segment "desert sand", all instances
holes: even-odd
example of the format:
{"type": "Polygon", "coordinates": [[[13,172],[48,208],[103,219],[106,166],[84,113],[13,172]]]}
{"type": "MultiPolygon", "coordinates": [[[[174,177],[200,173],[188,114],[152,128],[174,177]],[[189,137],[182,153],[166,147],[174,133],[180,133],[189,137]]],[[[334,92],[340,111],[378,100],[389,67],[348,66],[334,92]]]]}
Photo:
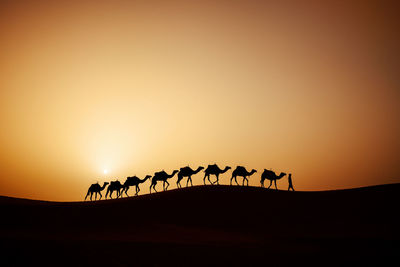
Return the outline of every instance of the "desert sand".
{"type": "Polygon", "coordinates": [[[342,190],[310,192],[292,192],[254,187],[228,186],[198,186],[121,199],[79,202],[51,202],[4,197],[0,197],[0,218],[1,266],[194,266],[332,266],[399,266],[400,246],[400,222],[399,209],[400,183],[342,190]]]}

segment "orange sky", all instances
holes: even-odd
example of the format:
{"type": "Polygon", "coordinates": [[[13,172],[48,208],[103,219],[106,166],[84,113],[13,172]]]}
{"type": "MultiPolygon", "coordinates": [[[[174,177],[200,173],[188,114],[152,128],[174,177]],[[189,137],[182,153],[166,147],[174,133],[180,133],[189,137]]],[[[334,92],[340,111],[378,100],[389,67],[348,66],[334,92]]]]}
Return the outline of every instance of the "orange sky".
{"type": "MultiPolygon", "coordinates": [[[[0,148],[0,195],[51,200],[82,200],[90,184],[133,175],[141,177],[163,169],[168,172],[188,164],[194,168],[217,162],[221,167],[242,165],[260,171],[249,179],[251,185],[258,185],[263,168],[293,173],[294,187],[299,190],[321,190],[400,182],[400,124],[399,55],[398,14],[395,6],[378,1],[309,1],[305,2],[217,1],[24,1],[2,2],[0,6],[0,148]]],[[[195,185],[202,183],[202,174],[193,177],[195,185]]],[[[221,178],[222,183],[229,183],[230,171],[221,178]]],[[[282,188],[287,188],[287,179],[277,183],[282,188]]],[[[149,182],[142,186],[142,193],[148,193],[149,182]]],[[[171,188],[176,188],[175,177],[171,181],[171,188]]]]}

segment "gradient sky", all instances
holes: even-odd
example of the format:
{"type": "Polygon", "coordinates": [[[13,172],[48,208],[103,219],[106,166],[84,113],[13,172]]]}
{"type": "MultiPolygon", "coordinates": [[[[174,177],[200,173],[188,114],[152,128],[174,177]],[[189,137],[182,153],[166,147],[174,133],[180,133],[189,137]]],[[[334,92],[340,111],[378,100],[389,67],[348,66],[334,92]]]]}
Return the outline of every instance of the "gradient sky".
{"type": "MultiPolygon", "coordinates": [[[[192,168],[218,163],[221,167],[242,165],[259,171],[249,179],[251,185],[258,185],[263,168],[293,173],[294,187],[299,190],[320,190],[346,188],[386,183],[400,182],[400,105],[398,8],[384,1],[87,1],[1,1],[0,9],[0,195],[51,200],[82,200],[90,183],[118,179],[123,182],[127,176],[136,175],[140,177],[164,169],[168,172],[190,164],[192,168]]],[[[227,184],[231,176],[229,172],[221,177],[221,182],[227,184]]],[[[193,176],[194,184],[201,184],[203,175],[193,176]]],[[[279,188],[287,188],[287,178],[278,182],[279,188]]],[[[142,186],[142,193],[148,193],[149,182],[142,186]]],[[[175,177],[170,180],[172,189],[176,187],[175,177]]]]}

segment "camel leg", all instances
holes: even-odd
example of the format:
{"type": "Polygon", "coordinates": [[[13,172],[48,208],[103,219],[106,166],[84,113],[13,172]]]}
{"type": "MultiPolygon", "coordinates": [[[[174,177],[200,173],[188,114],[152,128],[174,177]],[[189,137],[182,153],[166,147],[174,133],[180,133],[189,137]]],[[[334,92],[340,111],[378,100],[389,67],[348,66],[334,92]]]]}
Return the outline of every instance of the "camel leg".
{"type": "Polygon", "coordinates": [[[246,186],[248,186],[248,180],[246,176],[245,178],[246,182],[246,186]]]}
{"type": "Polygon", "coordinates": [[[213,183],[211,184],[215,184],[215,182],[218,186],[219,184],[219,175],[216,175],[216,181],[213,183]]]}
{"type": "Polygon", "coordinates": [[[274,180],[275,186],[277,190],[277,187],[276,180],[274,180]]]}
{"type": "Polygon", "coordinates": [[[125,189],[125,193],[128,198],[129,196],[127,193],[129,189],[129,187],[126,187],[125,189]]]}
{"type": "Polygon", "coordinates": [[[178,183],[176,183],[178,188],[181,188],[180,180],[179,177],[177,182],[178,183]]]}
{"type": "Polygon", "coordinates": [[[165,192],[167,190],[170,184],[169,185],[168,181],[165,181],[165,182],[167,185],[165,189],[165,192]]]}
{"type": "Polygon", "coordinates": [[[193,186],[191,176],[189,176],[187,180],[187,184],[186,186],[187,188],[190,180],[192,186],[193,186]]]}
{"type": "Polygon", "coordinates": [[[92,201],[92,198],[93,192],[90,192],[90,201],[92,201]]]}
{"type": "Polygon", "coordinates": [[[230,180],[230,184],[232,187],[232,181],[234,177],[233,175],[230,180]]]}
{"type": "Polygon", "coordinates": [[[261,187],[264,188],[264,180],[261,180],[260,183],[261,183],[261,187]]]}
{"type": "Polygon", "coordinates": [[[206,186],[205,180],[207,175],[206,173],[203,179],[204,186],[205,184],[206,186]]]}
{"type": "Polygon", "coordinates": [[[239,183],[237,181],[237,177],[236,175],[234,179],[236,184],[239,185],[239,183]]]}
{"type": "Polygon", "coordinates": [[[244,183],[246,178],[244,177],[243,176],[242,186],[244,186],[244,183]]]}
{"type": "Polygon", "coordinates": [[[270,184],[268,188],[269,189],[272,184],[272,181],[274,180],[270,180],[270,184]]]}
{"type": "Polygon", "coordinates": [[[90,191],[88,191],[86,196],[85,197],[84,201],[86,201],[87,198],[90,193],[90,191]]]}
{"type": "Polygon", "coordinates": [[[137,197],[139,190],[140,192],[140,189],[138,185],[136,185],[136,194],[135,194],[137,197]]]}
{"type": "Polygon", "coordinates": [[[102,196],[101,192],[98,192],[100,196],[99,200],[101,200],[102,196]]]}
{"type": "Polygon", "coordinates": [[[151,188],[153,188],[155,192],[157,192],[156,187],[155,189],[156,183],[152,183],[150,186],[150,194],[151,192],[151,188]]]}
{"type": "Polygon", "coordinates": [[[210,174],[208,177],[208,180],[211,185],[213,184],[215,184],[210,181],[210,174]]]}

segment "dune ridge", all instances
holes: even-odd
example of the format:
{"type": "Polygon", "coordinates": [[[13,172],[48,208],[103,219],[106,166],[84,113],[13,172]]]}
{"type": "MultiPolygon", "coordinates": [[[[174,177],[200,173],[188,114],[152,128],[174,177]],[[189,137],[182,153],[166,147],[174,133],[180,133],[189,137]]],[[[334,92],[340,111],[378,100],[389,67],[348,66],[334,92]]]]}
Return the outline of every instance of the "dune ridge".
{"type": "Polygon", "coordinates": [[[39,262],[43,265],[52,265],[59,258],[66,258],[57,265],[108,265],[117,266],[138,265],[143,266],[186,265],[274,265],[285,266],[301,263],[329,266],[338,264],[343,265],[359,263],[384,265],[394,260],[398,262],[396,256],[399,249],[400,233],[399,229],[400,221],[397,204],[400,191],[400,183],[342,190],[299,192],[292,192],[254,187],[228,186],[197,186],[126,198],[88,202],[53,202],[0,197],[1,226],[0,239],[4,249],[5,260],[10,260],[20,266],[39,262]],[[101,255],[119,255],[108,258],[101,255]]]}

